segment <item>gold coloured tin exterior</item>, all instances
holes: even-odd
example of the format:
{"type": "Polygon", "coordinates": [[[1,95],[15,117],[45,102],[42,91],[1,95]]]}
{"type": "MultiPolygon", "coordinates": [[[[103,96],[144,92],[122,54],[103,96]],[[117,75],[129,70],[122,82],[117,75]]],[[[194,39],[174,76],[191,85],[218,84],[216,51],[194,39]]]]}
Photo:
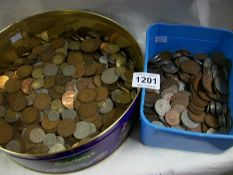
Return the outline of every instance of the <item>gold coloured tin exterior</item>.
{"type": "MultiPolygon", "coordinates": [[[[137,71],[143,71],[143,57],[140,48],[134,38],[122,27],[117,23],[110,19],[95,13],[85,11],[73,10],[63,10],[59,11],[53,11],[40,14],[24,19],[9,26],[0,32],[0,70],[8,69],[17,57],[13,47],[21,40],[25,39],[35,34],[47,31],[47,34],[51,37],[56,36],[67,30],[72,29],[76,30],[80,27],[88,27],[105,34],[108,35],[114,32],[117,32],[123,36],[128,41],[128,45],[124,49],[133,60],[137,71]]],[[[129,106],[122,116],[107,129],[85,143],[79,144],[73,148],[59,153],[42,155],[34,155],[17,153],[1,148],[0,149],[7,154],[18,163],[30,169],[43,172],[58,173],[74,171],[93,165],[109,155],[123,142],[137,117],[139,107],[138,107],[137,103],[139,100],[139,95],[140,91],[138,91],[136,97],[129,106]]]]}

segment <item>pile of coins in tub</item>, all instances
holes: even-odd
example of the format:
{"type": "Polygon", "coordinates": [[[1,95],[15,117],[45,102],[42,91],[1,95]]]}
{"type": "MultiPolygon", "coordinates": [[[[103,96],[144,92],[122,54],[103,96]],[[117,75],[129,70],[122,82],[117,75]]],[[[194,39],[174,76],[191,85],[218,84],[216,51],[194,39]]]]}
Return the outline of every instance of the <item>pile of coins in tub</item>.
{"type": "Polygon", "coordinates": [[[167,51],[161,52],[148,62],[148,72],[151,73],[160,74],[161,83],[160,90],[146,89],[144,105],[144,113],[148,120],[157,126],[174,128],[196,132],[211,133],[217,133],[226,134],[231,128],[231,118],[228,105],[229,89],[229,73],[231,69],[231,63],[229,59],[225,58],[224,54],[220,52],[214,52],[209,55],[201,53],[192,56],[188,50],[179,50],[173,53],[167,51]]]}
{"type": "Polygon", "coordinates": [[[131,88],[132,77],[135,66],[134,61],[129,57],[124,49],[117,45],[115,41],[119,38],[119,33],[114,33],[109,36],[105,36],[98,32],[88,29],[84,30],[81,28],[76,31],[71,30],[49,39],[46,31],[26,39],[22,40],[14,45],[18,57],[11,66],[1,71],[0,82],[0,142],[1,146],[11,151],[22,153],[35,154],[41,154],[54,153],[75,147],[84,143],[93,138],[113,124],[124,112],[136,96],[136,89],[131,88]]]}

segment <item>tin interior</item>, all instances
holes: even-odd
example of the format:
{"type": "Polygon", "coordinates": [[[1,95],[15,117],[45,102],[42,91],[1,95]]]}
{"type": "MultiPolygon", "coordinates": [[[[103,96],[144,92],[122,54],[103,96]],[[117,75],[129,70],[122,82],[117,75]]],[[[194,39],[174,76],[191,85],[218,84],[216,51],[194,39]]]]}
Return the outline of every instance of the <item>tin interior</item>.
{"type": "MultiPolygon", "coordinates": [[[[49,36],[54,36],[58,35],[67,30],[71,29],[75,30],[81,27],[88,27],[106,35],[108,35],[113,32],[117,32],[123,36],[129,42],[129,46],[123,49],[133,60],[135,64],[137,71],[143,71],[143,60],[141,51],[139,46],[133,37],[121,26],[117,23],[106,17],[93,13],[84,11],[74,10],[63,10],[61,11],[54,11],[36,15],[22,20],[11,25],[4,29],[0,33],[0,49],[1,57],[0,70],[7,69],[17,57],[16,53],[14,48],[23,40],[35,34],[40,33],[46,30],[49,36]],[[21,34],[22,38],[18,40],[17,39],[21,34]]],[[[124,115],[132,105],[138,97],[140,92],[138,91],[135,99],[131,103],[128,107],[124,114],[107,129],[85,143],[86,144],[102,136],[107,132],[113,128],[116,124],[124,115]]],[[[4,151],[10,154],[21,157],[39,157],[49,155],[31,155],[27,154],[17,153],[1,148],[4,151]]]]}

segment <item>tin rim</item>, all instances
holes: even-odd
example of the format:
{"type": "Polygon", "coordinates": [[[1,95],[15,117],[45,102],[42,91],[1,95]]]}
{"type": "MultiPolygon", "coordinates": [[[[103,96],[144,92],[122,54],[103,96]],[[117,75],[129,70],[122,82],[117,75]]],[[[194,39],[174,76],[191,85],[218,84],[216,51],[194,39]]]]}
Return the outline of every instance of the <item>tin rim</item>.
{"type": "MultiPolygon", "coordinates": [[[[82,146],[90,143],[95,140],[102,137],[107,133],[114,128],[114,127],[124,116],[129,110],[132,106],[138,100],[141,90],[139,87],[138,89],[135,97],[131,103],[120,117],[106,129],[99,134],[92,138],[81,144],[57,153],[37,154],[19,153],[8,150],[0,146],[0,150],[1,150],[11,155],[23,158],[33,159],[42,158],[49,156],[53,156],[70,151],[82,146]]],[[[140,47],[137,42],[134,38],[122,25],[115,21],[103,15],[101,15],[97,13],[83,10],[78,10],[67,9],[63,10],[60,10],[50,11],[33,15],[22,19],[14,23],[9,25],[0,31],[0,33],[6,31],[11,27],[23,21],[31,18],[38,17],[45,15],[49,15],[61,13],[69,13],[86,14],[107,20],[108,21],[119,27],[134,41],[134,45],[139,52],[138,52],[140,59],[141,63],[140,64],[142,65],[141,69],[143,69],[143,58],[142,53],[140,47]]]]}

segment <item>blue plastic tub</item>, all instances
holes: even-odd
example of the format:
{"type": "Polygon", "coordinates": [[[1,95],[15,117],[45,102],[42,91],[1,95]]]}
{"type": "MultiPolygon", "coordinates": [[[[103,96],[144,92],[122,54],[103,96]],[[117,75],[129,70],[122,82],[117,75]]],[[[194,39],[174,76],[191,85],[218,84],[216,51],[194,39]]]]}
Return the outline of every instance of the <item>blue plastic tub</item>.
{"type": "MultiPolygon", "coordinates": [[[[173,52],[180,49],[185,49],[189,50],[192,54],[201,53],[209,53],[215,51],[221,51],[225,54],[227,58],[233,59],[233,32],[228,31],[209,28],[182,25],[164,24],[154,24],[149,27],[147,31],[146,38],[146,52],[144,66],[144,71],[147,72],[147,67],[149,60],[157,54],[162,51],[171,51],[173,52]]],[[[149,121],[146,118],[143,111],[145,92],[145,88],[142,91],[142,96],[140,108],[141,130],[141,139],[144,144],[149,146],[167,148],[178,149],[182,150],[204,152],[215,153],[220,152],[225,150],[233,145],[233,130],[230,131],[229,134],[210,134],[196,133],[188,131],[184,131],[171,128],[163,127],[158,127],[154,125],[149,121]]],[[[233,112],[233,95],[230,90],[230,100],[229,107],[233,112]]],[[[232,70],[230,76],[230,89],[233,88],[233,81],[232,70]]]]}

